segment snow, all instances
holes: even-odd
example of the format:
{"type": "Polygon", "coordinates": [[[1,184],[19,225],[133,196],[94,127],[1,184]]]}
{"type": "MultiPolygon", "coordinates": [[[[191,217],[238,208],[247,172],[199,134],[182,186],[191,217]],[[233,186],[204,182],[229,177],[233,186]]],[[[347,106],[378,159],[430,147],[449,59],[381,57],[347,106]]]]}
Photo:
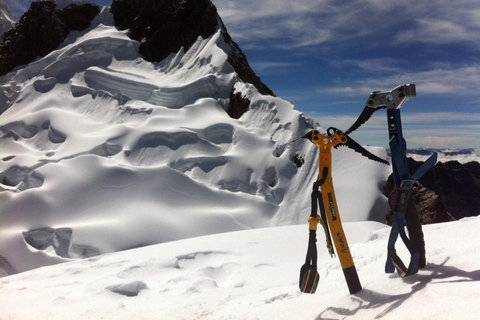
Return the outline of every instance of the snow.
{"type": "MultiPolygon", "coordinates": [[[[290,143],[315,126],[288,102],[278,98],[262,95],[251,85],[240,80],[228,61],[228,46],[220,31],[205,39],[199,38],[189,50],[182,49],[159,63],[146,62],[138,53],[138,43],[114,27],[110,13],[105,7],[87,30],[70,34],[57,50],[1,78],[0,102],[9,108],[2,114],[1,124],[0,199],[1,204],[0,255],[6,262],[2,268],[21,272],[75,258],[82,258],[170,241],[223,232],[304,223],[309,215],[311,184],[316,179],[318,149],[306,139],[290,143]],[[225,111],[231,90],[251,100],[249,110],[239,119],[232,119],[225,111]],[[296,156],[304,157],[306,164],[297,168],[292,159],[296,156]]],[[[334,151],[334,178],[339,198],[346,199],[339,204],[343,221],[383,221],[388,204],[381,192],[382,184],[390,171],[390,167],[365,159],[347,148],[334,151]]],[[[385,149],[370,147],[372,152],[387,159],[385,149]]]]}
{"type": "MultiPolygon", "coordinates": [[[[318,149],[305,139],[290,143],[313,128],[324,130],[281,98],[260,95],[252,85],[241,81],[227,60],[228,46],[219,31],[206,39],[199,38],[189,50],[182,49],[157,64],[144,61],[137,51],[139,44],[114,27],[106,7],[86,31],[72,33],[57,50],[0,78],[0,107],[8,107],[1,117],[0,207],[0,319],[100,319],[335,319],[339,318],[430,319],[475,318],[480,308],[472,303],[479,296],[478,256],[478,218],[425,227],[428,266],[417,275],[405,279],[383,273],[389,228],[382,223],[389,208],[381,189],[392,168],[369,160],[347,148],[333,149],[333,177],[339,211],[364,290],[354,296],[349,295],[338,260],[328,257],[323,236],[318,235],[320,285],[315,295],[300,294],[297,280],[307,247],[311,184],[318,177],[318,149]],[[225,112],[231,90],[250,100],[249,110],[239,119],[233,119],[225,112]],[[297,155],[306,161],[298,168],[292,159],[297,155]]],[[[388,160],[385,148],[367,147],[370,152],[388,160]]]]}
{"type": "MultiPolygon", "coordinates": [[[[406,278],[384,273],[389,227],[376,222],[349,222],[344,225],[363,290],[353,296],[349,294],[338,259],[328,256],[323,236],[318,237],[320,283],[315,294],[302,294],[298,288],[299,270],[304,261],[308,238],[308,225],[286,226],[225,233],[171,242],[45,267],[0,279],[1,319],[8,319],[190,319],[477,319],[480,309],[477,302],[480,297],[480,240],[480,219],[476,217],[453,222],[424,226],[428,265],[417,274],[406,278]]],[[[396,247],[407,261],[403,244],[399,242],[396,247]]]]}

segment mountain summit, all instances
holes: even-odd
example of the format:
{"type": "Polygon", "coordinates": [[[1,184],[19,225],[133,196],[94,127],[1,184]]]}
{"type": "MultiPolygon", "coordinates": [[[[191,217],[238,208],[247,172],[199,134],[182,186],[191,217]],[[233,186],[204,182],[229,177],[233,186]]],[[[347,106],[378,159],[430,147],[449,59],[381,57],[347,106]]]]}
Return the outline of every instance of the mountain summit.
{"type": "MultiPolygon", "coordinates": [[[[158,62],[181,49],[188,50],[196,41],[199,36],[205,38],[214,34],[220,28],[222,35],[228,45],[228,60],[242,80],[252,84],[263,94],[274,95],[272,91],[265,85],[250,67],[244,53],[229,35],[221,19],[218,15],[215,7],[210,0],[187,1],[167,0],[147,0],[140,2],[133,0],[113,0],[111,8],[115,24],[120,30],[127,30],[130,38],[140,42],[139,51],[145,60],[152,62],[158,62]]],[[[87,28],[92,20],[100,11],[97,5],[86,3],[78,4],[66,2],[59,9],[54,1],[32,2],[31,7],[21,18],[18,24],[6,35],[6,39],[0,47],[0,55],[2,59],[0,66],[0,76],[21,65],[32,62],[39,56],[43,57],[58,47],[66,38],[71,31],[81,31],[87,28]]],[[[0,1],[0,36],[14,25],[13,18],[4,0],[0,1]]]]}
{"type": "Polygon", "coordinates": [[[121,30],[128,29],[131,38],[140,42],[139,51],[147,61],[161,61],[173,52],[177,52],[183,47],[186,51],[194,44],[199,36],[206,38],[212,35],[220,29],[222,36],[229,47],[226,51],[228,55],[228,62],[232,65],[242,81],[253,84],[261,94],[274,95],[272,91],[265,85],[250,67],[244,53],[231,37],[218,14],[216,9],[210,0],[183,1],[173,0],[147,0],[140,2],[133,0],[113,0],[111,8],[116,24],[121,30]]]}
{"type": "Polygon", "coordinates": [[[73,4],[58,9],[55,1],[36,1],[31,4],[30,9],[24,13],[17,23],[9,30],[4,35],[3,41],[0,47],[0,75],[3,75],[17,67],[32,62],[39,57],[43,57],[58,47],[72,31],[81,31],[88,27],[93,18],[100,12],[99,6],[85,3],[80,5],[73,4]]]}
{"type": "MultiPolygon", "coordinates": [[[[1,137],[0,182],[0,268],[5,275],[55,263],[164,242],[220,232],[306,222],[310,209],[310,186],[317,177],[317,149],[308,141],[290,142],[317,125],[297,111],[292,104],[272,95],[250,68],[244,54],[229,35],[210,1],[141,1],[113,1],[111,8],[103,6],[88,23],[67,33],[56,47],[26,64],[18,65],[0,78],[1,137]],[[175,19],[154,20],[162,11],[177,15],[175,19]]],[[[351,199],[343,208],[345,221],[372,220],[383,221],[388,206],[379,189],[379,181],[387,177],[388,167],[365,159],[346,150],[338,150],[336,157],[354,156],[354,161],[339,162],[334,172],[350,171],[365,177],[360,185],[338,175],[337,186],[339,198],[351,199]]],[[[57,18],[66,10],[81,10],[70,5],[61,9],[39,2],[57,18]]],[[[25,29],[32,29],[26,12],[22,19],[25,29]]],[[[369,148],[373,152],[386,156],[383,148],[369,148]]],[[[17,23],[14,32],[21,32],[17,23]]],[[[62,26],[60,18],[54,25],[62,26]]]]}

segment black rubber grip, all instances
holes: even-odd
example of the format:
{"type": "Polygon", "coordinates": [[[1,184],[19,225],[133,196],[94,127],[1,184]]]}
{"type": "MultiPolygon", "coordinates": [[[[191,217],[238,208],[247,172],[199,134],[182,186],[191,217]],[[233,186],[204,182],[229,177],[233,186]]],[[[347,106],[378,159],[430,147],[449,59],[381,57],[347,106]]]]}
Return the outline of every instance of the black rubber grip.
{"type": "Polygon", "coordinates": [[[419,268],[421,269],[426,266],[426,257],[425,242],[421,222],[416,210],[415,203],[414,199],[412,194],[407,204],[407,209],[405,213],[405,220],[410,240],[413,244],[418,250],[420,254],[419,261],[419,268]]]}
{"type": "Polygon", "coordinates": [[[362,287],[356,270],[355,266],[354,266],[344,269],[343,270],[344,274],[350,294],[354,294],[362,290],[362,287]]]}

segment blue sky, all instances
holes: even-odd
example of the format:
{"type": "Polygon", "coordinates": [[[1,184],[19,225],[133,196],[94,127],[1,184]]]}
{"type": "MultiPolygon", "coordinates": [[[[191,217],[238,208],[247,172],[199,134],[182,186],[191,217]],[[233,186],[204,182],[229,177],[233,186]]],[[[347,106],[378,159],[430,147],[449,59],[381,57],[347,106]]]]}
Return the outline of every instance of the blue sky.
{"type": "MultiPolygon", "coordinates": [[[[370,0],[343,1],[329,0],[212,0],[230,34],[245,52],[253,69],[278,96],[293,103],[298,110],[318,121],[323,128],[334,126],[345,130],[361,112],[370,93],[377,90],[386,91],[405,83],[414,83],[417,87],[417,97],[411,98],[402,108],[404,134],[409,147],[467,147],[480,148],[480,0],[412,0],[392,1],[370,0]]],[[[386,114],[383,110],[377,112],[370,121],[351,135],[362,144],[387,146],[386,114]]],[[[27,8],[31,0],[6,0],[16,15],[27,8]]],[[[93,1],[107,6],[111,0],[99,0],[93,1]]]]}

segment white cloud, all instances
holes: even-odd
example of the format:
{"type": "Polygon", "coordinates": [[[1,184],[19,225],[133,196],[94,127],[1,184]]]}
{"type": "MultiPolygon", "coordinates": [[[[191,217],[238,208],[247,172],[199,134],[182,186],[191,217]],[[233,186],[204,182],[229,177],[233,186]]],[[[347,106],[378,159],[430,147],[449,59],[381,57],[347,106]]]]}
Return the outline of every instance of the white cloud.
{"type": "Polygon", "coordinates": [[[298,66],[298,63],[279,62],[261,61],[256,61],[251,63],[252,67],[255,71],[264,74],[262,75],[269,74],[276,74],[286,72],[290,72],[293,67],[298,66]]]}
{"type": "MultiPolygon", "coordinates": [[[[480,113],[458,112],[423,112],[421,113],[406,113],[402,114],[402,119],[408,123],[423,124],[427,125],[428,124],[448,123],[465,122],[477,122],[480,129],[480,113]]],[[[476,133],[480,135],[480,131],[476,133]]]]}
{"type": "MultiPolygon", "coordinates": [[[[435,68],[424,71],[406,71],[400,70],[394,73],[388,73],[388,76],[373,78],[361,78],[345,85],[320,88],[318,91],[322,93],[328,93],[334,95],[338,95],[342,94],[364,96],[366,92],[370,92],[375,90],[382,91],[388,91],[400,84],[407,83],[415,83],[417,87],[417,92],[424,94],[439,94],[443,95],[450,94],[458,95],[465,94],[479,95],[480,91],[480,65],[473,65],[471,66],[452,68],[435,68]]],[[[365,64],[373,64],[374,62],[366,60],[365,64]]]]}
{"type": "MultiPolygon", "coordinates": [[[[452,112],[440,112],[434,113],[422,112],[420,113],[402,112],[402,122],[403,132],[409,148],[417,148],[421,147],[430,148],[457,148],[472,147],[480,148],[480,114],[476,113],[452,112]]],[[[364,124],[356,131],[352,135],[353,139],[362,144],[376,145],[386,147],[388,146],[388,135],[385,111],[382,110],[377,112],[364,124]]],[[[341,115],[323,114],[319,111],[306,113],[305,115],[318,121],[322,128],[334,127],[344,130],[348,129],[357,119],[359,114],[349,114],[341,115]]]]}
{"type": "Polygon", "coordinates": [[[390,72],[394,71],[397,72],[402,70],[402,66],[403,62],[399,59],[388,57],[383,58],[363,59],[362,60],[358,59],[335,60],[329,62],[330,65],[336,67],[354,67],[358,68],[362,70],[369,71],[375,70],[377,72],[390,72]]]}
{"type": "Polygon", "coordinates": [[[464,40],[468,40],[468,34],[463,26],[455,22],[443,20],[427,19],[418,19],[417,24],[418,22],[419,36],[421,41],[437,43],[445,43],[456,42],[464,40]]]}
{"type": "Polygon", "coordinates": [[[427,42],[433,44],[446,44],[467,42],[478,48],[480,40],[480,3],[476,0],[451,1],[447,0],[434,0],[426,2],[420,2],[416,0],[394,1],[364,0],[341,2],[330,0],[315,1],[311,0],[270,0],[260,1],[246,0],[240,1],[214,0],[217,9],[235,39],[247,42],[255,42],[264,39],[284,39],[282,48],[291,49],[328,43],[351,41],[360,41],[368,46],[383,45],[392,46],[401,43],[427,42]]]}
{"type": "Polygon", "coordinates": [[[414,136],[409,138],[409,145],[413,145],[413,147],[418,147],[420,146],[426,148],[457,148],[463,146],[464,138],[460,136],[452,136],[444,137],[436,135],[435,136],[414,136]]]}

